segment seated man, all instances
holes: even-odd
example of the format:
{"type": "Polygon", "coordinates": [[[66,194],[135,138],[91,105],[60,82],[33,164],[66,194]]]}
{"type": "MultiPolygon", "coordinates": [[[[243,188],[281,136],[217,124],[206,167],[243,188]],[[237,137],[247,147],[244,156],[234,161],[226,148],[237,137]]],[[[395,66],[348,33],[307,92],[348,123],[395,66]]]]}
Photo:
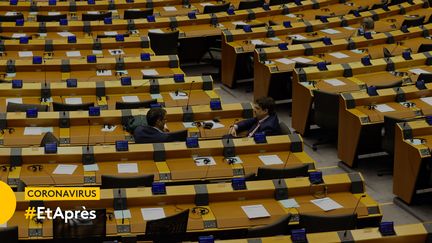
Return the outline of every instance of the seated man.
{"type": "Polygon", "coordinates": [[[362,20],[362,23],[360,27],[357,32],[357,36],[362,36],[367,32],[371,32],[371,34],[376,34],[375,30],[374,32],[374,28],[375,24],[374,21],[371,17],[367,17],[362,20]]]}
{"type": "Polygon", "coordinates": [[[148,125],[144,126],[139,126],[134,130],[133,135],[136,143],[158,143],[171,142],[176,141],[185,140],[187,134],[187,130],[175,133],[169,133],[169,131],[166,127],[166,110],[159,108],[151,108],[147,113],[146,117],[148,125]]]}
{"type": "Polygon", "coordinates": [[[236,136],[240,132],[247,131],[247,137],[253,137],[255,133],[259,133],[263,132],[267,135],[277,135],[281,134],[281,130],[278,118],[274,110],[275,105],[274,100],[270,97],[263,97],[256,100],[253,107],[254,113],[254,118],[247,119],[239,122],[234,125],[230,130],[231,135],[236,136]]]}

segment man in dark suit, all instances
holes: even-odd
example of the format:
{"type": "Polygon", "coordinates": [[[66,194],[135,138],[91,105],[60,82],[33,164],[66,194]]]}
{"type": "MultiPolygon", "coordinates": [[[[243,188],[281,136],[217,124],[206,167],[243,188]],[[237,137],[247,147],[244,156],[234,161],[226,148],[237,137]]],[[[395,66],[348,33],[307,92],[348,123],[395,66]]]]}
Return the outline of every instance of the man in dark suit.
{"type": "Polygon", "coordinates": [[[275,105],[274,100],[270,97],[263,97],[256,100],[253,106],[254,114],[254,118],[247,119],[239,122],[234,125],[230,130],[231,135],[235,136],[239,133],[247,131],[247,137],[253,137],[257,133],[264,133],[267,135],[277,135],[281,134],[281,130],[278,118],[274,110],[275,105]]]}
{"type": "Polygon", "coordinates": [[[177,141],[184,140],[187,135],[187,131],[185,130],[178,133],[170,133],[166,126],[166,111],[161,108],[151,108],[147,113],[146,117],[148,126],[139,126],[134,130],[133,135],[136,143],[160,143],[177,141]],[[184,138],[179,138],[180,133],[184,134],[184,138]]]}

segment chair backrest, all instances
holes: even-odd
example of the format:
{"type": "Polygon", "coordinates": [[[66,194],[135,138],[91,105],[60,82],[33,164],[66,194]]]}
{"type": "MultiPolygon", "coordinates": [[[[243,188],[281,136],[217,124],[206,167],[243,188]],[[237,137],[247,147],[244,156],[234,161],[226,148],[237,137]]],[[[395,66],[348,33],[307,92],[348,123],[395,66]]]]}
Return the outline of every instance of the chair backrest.
{"type": "Polygon", "coordinates": [[[293,0],[270,0],[269,3],[270,6],[279,5],[286,4],[292,2],[296,2],[293,0]]]}
{"type": "Polygon", "coordinates": [[[425,16],[420,16],[418,17],[406,19],[403,21],[401,26],[406,26],[407,28],[411,27],[418,26],[422,25],[425,19],[425,16]]]}
{"type": "Polygon", "coordinates": [[[265,237],[279,235],[283,235],[288,233],[290,218],[291,220],[291,214],[288,213],[288,214],[281,217],[279,219],[272,223],[264,226],[255,227],[251,228],[248,229],[247,237],[245,238],[252,238],[265,237]]]}
{"type": "Polygon", "coordinates": [[[308,176],[308,171],[309,167],[306,163],[302,165],[285,168],[275,168],[263,167],[259,167],[258,170],[256,177],[256,180],[265,180],[283,178],[305,177],[308,176]]]}
{"type": "Polygon", "coordinates": [[[238,10],[250,9],[255,8],[262,7],[264,3],[264,0],[246,0],[244,1],[240,1],[239,5],[238,10]]]}
{"type": "Polygon", "coordinates": [[[291,134],[291,130],[289,128],[284,122],[280,121],[279,124],[279,125],[281,129],[281,135],[286,135],[291,134]]]}
{"type": "Polygon", "coordinates": [[[421,73],[418,77],[417,81],[418,80],[422,80],[426,83],[428,83],[432,82],[432,74],[430,73],[421,73]]]}
{"type": "Polygon", "coordinates": [[[59,141],[52,132],[47,132],[42,139],[40,145],[40,147],[44,147],[46,145],[44,144],[52,143],[56,143],[58,146],[60,143],[59,141]]]}
{"type": "Polygon", "coordinates": [[[103,189],[120,188],[125,188],[146,187],[150,187],[152,184],[154,180],[154,176],[155,175],[151,174],[150,175],[138,176],[127,176],[129,177],[120,176],[102,175],[101,178],[101,188],[103,189]]]}
{"type": "Polygon", "coordinates": [[[115,110],[116,109],[131,109],[146,108],[150,108],[151,104],[157,104],[157,99],[150,99],[152,100],[148,100],[137,102],[116,102],[115,110]]]}
{"type": "Polygon", "coordinates": [[[176,131],[175,132],[171,132],[167,133],[169,136],[171,141],[186,141],[186,139],[188,135],[188,130],[186,129],[182,130],[176,131]]]}
{"type": "Polygon", "coordinates": [[[339,93],[331,93],[320,90],[313,90],[314,100],[314,121],[320,128],[334,132],[337,132],[338,128],[339,100],[339,93]]]}
{"type": "Polygon", "coordinates": [[[389,6],[401,4],[407,1],[405,0],[390,0],[389,5],[388,3],[389,6]]]}
{"type": "Polygon", "coordinates": [[[102,21],[106,18],[110,18],[112,17],[112,13],[111,12],[107,12],[105,13],[93,14],[83,13],[82,16],[82,21],[95,21],[97,20],[102,21]]]}
{"type": "Polygon", "coordinates": [[[35,108],[40,112],[48,111],[48,107],[49,108],[47,105],[33,104],[23,104],[8,102],[7,105],[7,109],[6,107],[7,112],[25,112],[29,109],[33,109],[35,108]]]}
{"type": "Polygon", "coordinates": [[[181,242],[186,232],[189,216],[189,208],[177,214],[160,219],[152,220],[146,222],[145,236],[145,240],[153,240],[153,242],[158,243],[177,242],[181,242]]]}
{"type": "Polygon", "coordinates": [[[403,122],[408,120],[387,116],[385,114],[384,119],[384,135],[382,141],[382,146],[383,150],[389,154],[391,156],[395,155],[394,154],[395,132],[395,125],[399,122],[403,122]]]}
{"type": "Polygon", "coordinates": [[[224,12],[228,10],[230,6],[231,3],[229,1],[228,3],[215,5],[206,5],[204,8],[203,13],[206,14],[213,13],[224,12]]]}
{"type": "Polygon", "coordinates": [[[0,238],[3,239],[2,242],[5,240],[5,242],[10,243],[18,243],[18,226],[14,226],[10,227],[0,228],[0,238]]]}
{"type": "Polygon", "coordinates": [[[325,215],[299,214],[299,227],[305,228],[307,233],[323,232],[332,231],[337,231],[344,230],[355,229],[357,224],[357,214],[351,214],[329,215],[325,215]]]}
{"type": "Polygon", "coordinates": [[[124,13],[124,19],[140,19],[145,18],[153,14],[153,8],[147,8],[149,9],[139,10],[125,10],[124,13]]]}
{"type": "Polygon", "coordinates": [[[94,103],[93,102],[80,104],[67,104],[55,102],[53,102],[53,110],[56,111],[72,111],[85,110],[89,110],[89,107],[93,107],[94,105],[94,103]]]}
{"type": "Polygon", "coordinates": [[[417,52],[417,53],[426,52],[432,51],[432,44],[421,44],[418,49],[417,52]]]}
{"type": "Polygon", "coordinates": [[[61,20],[59,19],[67,19],[67,14],[50,15],[39,15],[39,14],[36,16],[37,22],[56,22],[61,20]]]}
{"type": "Polygon", "coordinates": [[[4,15],[0,15],[0,22],[14,22],[19,19],[24,19],[24,17],[22,13],[17,13],[16,15],[12,15],[8,16],[4,15]]]}
{"type": "Polygon", "coordinates": [[[371,8],[369,9],[371,10],[380,9],[385,5],[381,3],[376,3],[378,4],[373,4],[371,8]]]}
{"type": "Polygon", "coordinates": [[[354,14],[355,11],[360,12],[364,12],[368,10],[369,8],[369,6],[363,6],[359,7],[359,8],[355,10],[353,9],[348,12],[348,14],[354,14]]]}
{"type": "Polygon", "coordinates": [[[320,38],[316,38],[302,39],[292,39],[292,45],[299,44],[301,44],[310,43],[323,41],[323,39],[321,36],[320,38]]]}
{"type": "Polygon", "coordinates": [[[179,31],[175,31],[173,32],[163,33],[159,33],[149,32],[148,35],[150,39],[151,48],[155,53],[157,55],[176,55],[178,51],[177,47],[178,43],[179,31]]]}

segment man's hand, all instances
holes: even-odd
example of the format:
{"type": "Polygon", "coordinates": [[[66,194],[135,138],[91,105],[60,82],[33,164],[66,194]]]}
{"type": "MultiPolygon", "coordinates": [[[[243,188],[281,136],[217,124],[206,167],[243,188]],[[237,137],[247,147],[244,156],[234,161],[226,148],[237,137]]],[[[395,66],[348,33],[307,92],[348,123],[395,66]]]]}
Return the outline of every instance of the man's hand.
{"type": "Polygon", "coordinates": [[[236,137],[237,136],[236,131],[237,130],[233,127],[235,126],[231,126],[229,130],[229,132],[231,135],[236,137]]]}

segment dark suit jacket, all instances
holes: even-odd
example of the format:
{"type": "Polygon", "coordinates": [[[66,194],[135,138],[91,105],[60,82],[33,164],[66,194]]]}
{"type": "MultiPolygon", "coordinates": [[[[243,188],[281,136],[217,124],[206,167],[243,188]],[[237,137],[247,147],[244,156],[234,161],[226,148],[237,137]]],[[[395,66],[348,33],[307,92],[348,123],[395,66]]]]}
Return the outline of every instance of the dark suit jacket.
{"type": "Polygon", "coordinates": [[[156,143],[173,142],[174,140],[168,133],[162,132],[151,126],[138,126],[134,131],[133,135],[135,140],[135,143],[156,143]]]}
{"type": "MultiPolygon", "coordinates": [[[[281,134],[281,129],[280,127],[278,118],[276,114],[274,114],[269,116],[266,120],[264,120],[258,129],[255,133],[258,133],[263,132],[267,135],[277,135],[281,134]]],[[[251,118],[239,122],[235,125],[237,125],[237,129],[236,131],[240,133],[247,130],[248,134],[255,128],[258,123],[258,119],[256,118],[251,118]]]]}

